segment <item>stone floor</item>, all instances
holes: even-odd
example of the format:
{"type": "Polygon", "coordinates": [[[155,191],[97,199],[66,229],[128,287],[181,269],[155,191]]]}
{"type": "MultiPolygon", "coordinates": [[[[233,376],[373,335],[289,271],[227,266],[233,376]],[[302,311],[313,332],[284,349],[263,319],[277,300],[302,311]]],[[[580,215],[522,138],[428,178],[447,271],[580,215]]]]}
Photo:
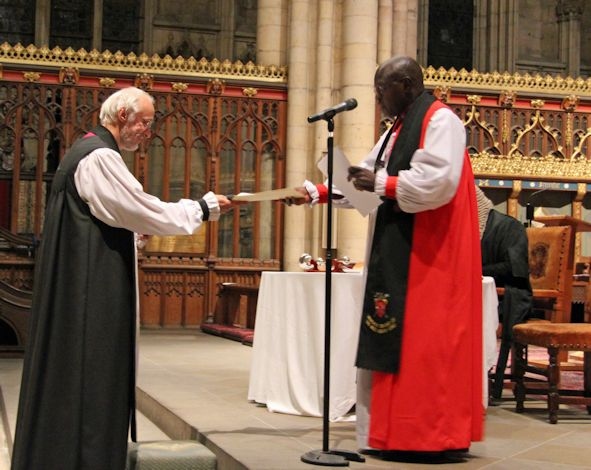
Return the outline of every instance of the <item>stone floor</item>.
{"type": "MultiPolygon", "coordinates": [[[[268,412],[265,407],[248,402],[247,395],[250,362],[252,349],[237,342],[198,332],[156,332],[146,331],[141,333],[138,404],[140,411],[138,435],[140,440],[168,439],[198,439],[217,455],[218,470],[250,469],[255,470],[298,470],[317,466],[301,462],[301,456],[308,451],[322,449],[323,428],[321,418],[294,416],[268,412]]],[[[439,464],[444,467],[470,469],[484,468],[509,470],[546,469],[591,469],[591,417],[579,408],[562,408],[557,425],[548,425],[544,402],[527,401],[528,413],[516,415],[510,392],[506,391],[502,405],[488,408],[486,423],[485,441],[473,444],[464,462],[439,464]]],[[[10,431],[0,435],[0,470],[8,467],[9,451],[15,418],[22,359],[0,359],[0,379],[3,428],[10,431]]],[[[329,425],[329,448],[356,451],[353,422],[338,422],[329,425]]],[[[433,467],[426,463],[387,461],[368,456],[365,463],[350,462],[351,469],[416,469],[433,467]]]]}

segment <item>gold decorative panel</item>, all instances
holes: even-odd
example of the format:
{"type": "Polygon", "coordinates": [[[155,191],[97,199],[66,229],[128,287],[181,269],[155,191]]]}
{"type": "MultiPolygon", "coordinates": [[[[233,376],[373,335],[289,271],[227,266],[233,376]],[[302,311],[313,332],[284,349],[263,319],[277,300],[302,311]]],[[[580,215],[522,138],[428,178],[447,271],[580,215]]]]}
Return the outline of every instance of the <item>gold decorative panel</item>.
{"type": "Polygon", "coordinates": [[[511,90],[515,92],[522,92],[543,95],[558,96],[573,94],[589,98],[591,97],[591,78],[553,77],[549,75],[510,73],[504,72],[481,73],[475,70],[471,71],[439,68],[428,67],[424,71],[424,82],[430,88],[449,86],[464,93],[477,90],[490,92],[500,90],[511,90]]]}
{"type": "Polygon", "coordinates": [[[287,83],[287,68],[273,65],[269,66],[258,65],[251,62],[244,63],[240,61],[232,62],[228,60],[221,61],[217,59],[208,60],[204,58],[197,60],[191,56],[187,59],[179,56],[174,58],[169,55],[162,56],[155,54],[149,56],[144,53],[138,55],[134,53],[124,54],[118,51],[114,53],[106,51],[101,52],[95,49],[88,51],[84,49],[75,50],[71,48],[63,49],[56,47],[51,49],[46,46],[38,47],[31,45],[25,47],[19,44],[12,46],[6,42],[0,45],[0,62],[7,64],[25,65],[75,67],[88,70],[122,70],[126,73],[134,73],[187,75],[196,78],[213,77],[238,79],[255,79],[259,81],[279,83],[287,83]]]}
{"type": "Polygon", "coordinates": [[[436,92],[446,87],[445,101],[462,119],[466,128],[468,149],[472,158],[475,174],[483,178],[533,178],[537,180],[568,181],[591,181],[591,95],[590,80],[581,80],[513,75],[464,73],[437,71],[432,68],[425,70],[426,84],[436,92]],[[491,87],[476,94],[474,89],[485,85],[491,87]],[[555,94],[545,95],[553,90],[555,94]]]}

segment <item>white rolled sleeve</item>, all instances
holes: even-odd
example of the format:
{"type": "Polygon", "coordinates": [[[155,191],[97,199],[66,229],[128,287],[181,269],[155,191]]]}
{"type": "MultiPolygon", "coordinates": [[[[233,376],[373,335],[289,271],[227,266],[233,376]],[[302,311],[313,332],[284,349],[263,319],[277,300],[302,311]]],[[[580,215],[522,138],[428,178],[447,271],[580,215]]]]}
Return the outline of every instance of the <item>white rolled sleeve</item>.
{"type": "MultiPolygon", "coordinates": [[[[80,161],[74,176],[76,187],[81,197],[89,206],[91,213],[100,220],[110,226],[124,228],[137,233],[152,235],[192,235],[200,226],[204,219],[204,213],[198,201],[187,199],[183,199],[173,203],[163,201],[158,198],[143,191],[142,186],[129,171],[121,157],[117,152],[107,148],[99,148],[80,161]]],[[[202,200],[206,203],[209,213],[209,220],[218,220],[220,213],[219,205],[214,194],[210,192],[203,196],[202,200]]]]}
{"type": "Polygon", "coordinates": [[[452,199],[456,192],[463,168],[466,139],[465,129],[459,118],[448,108],[441,108],[434,113],[426,129],[423,148],[416,151],[413,156],[410,163],[410,169],[399,171],[396,192],[396,198],[401,209],[406,212],[412,213],[435,209],[446,204],[452,199]]]}

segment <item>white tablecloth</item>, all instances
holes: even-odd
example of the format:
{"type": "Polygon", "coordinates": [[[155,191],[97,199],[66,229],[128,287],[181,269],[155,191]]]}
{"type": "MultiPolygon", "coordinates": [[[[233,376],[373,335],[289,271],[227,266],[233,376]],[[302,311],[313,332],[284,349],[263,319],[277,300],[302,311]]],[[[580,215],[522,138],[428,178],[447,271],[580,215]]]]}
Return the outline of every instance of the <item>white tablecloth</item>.
{"type": "MultiPolygon", "coordinates": [[[[256,402],[266,404],[270,411],[313,416],[322,416],[323,405],[324,363],[325,273],[263,272],[259,288],[248,398],[256,402]]],[[[330,402],[329,418],[334,419],[347,413],[355,403],[356,391],[354,366],[361,310],[362,273],[331,273],[332,293],[331,299],[332,311],[330,402]]]]}
{"type": "MultiPolygon", "coordinates": [[[[312,416],[322,416],[324,377],[324,341],[325,273],[263,272],[259,288],[248,396],[249,400],[266,405],[269,411],[312,416]]],[[[329,418],[333,420],[345,415],[356,402],[356,371],[354,367],[363,294],[363,277],[361,273],[332,273],[332,314],[330,394],[329,418]]],[[[493,278],[483,278],[484,382],[484,405],[488,403],[487,380],[487,371],[496,361],[496,331],[498,322],[496,289],[493,278]]]]}
{"type": "Polygon", "coordinates": [[[483,359],[484,363],[483,372],[483,404],[485,408],[488,406],[488,371],[496,364],[498,355],[496,332],[499,326],[498,309],[498,297],[495,282],[492,277],[483,277],[482,284],[483,310],[483,359]]]}

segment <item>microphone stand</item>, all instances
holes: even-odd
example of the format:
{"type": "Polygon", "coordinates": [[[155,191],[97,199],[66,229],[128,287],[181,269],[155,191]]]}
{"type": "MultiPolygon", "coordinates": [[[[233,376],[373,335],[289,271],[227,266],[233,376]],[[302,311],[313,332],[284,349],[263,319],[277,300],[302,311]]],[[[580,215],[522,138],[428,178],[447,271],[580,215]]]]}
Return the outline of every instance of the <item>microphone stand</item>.
{"type": "Polygon", "coordinates": [[[325,314],[324,349],[324,386],[323,409],[323,445],[321,450],[315,450],[307,452],[301,456],[301,460],[306,463],[325,466],[349,466],[349,461],[365,462],[365,458],[358,453],[344,450],[329,449],[330,380],[331,332],[331,274],[333,265],[332,260],[332,184],[333,162],[333,137],[334,127],[333,114],[323,117],[327,122],[328,131],[327,146],[328,200],[327,205],[326,255],[325,286],[325,314]]]}

